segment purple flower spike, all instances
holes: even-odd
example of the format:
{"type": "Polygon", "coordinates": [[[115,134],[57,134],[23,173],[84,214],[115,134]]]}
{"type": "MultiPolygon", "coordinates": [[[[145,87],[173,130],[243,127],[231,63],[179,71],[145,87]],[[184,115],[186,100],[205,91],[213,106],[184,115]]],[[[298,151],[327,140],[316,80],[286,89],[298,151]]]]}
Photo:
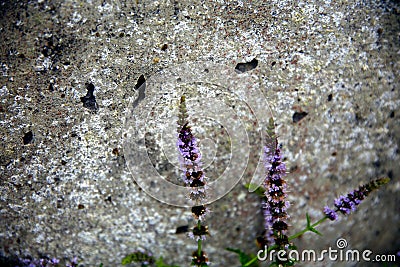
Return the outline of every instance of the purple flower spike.
{"type": "Polygon", "coordinates": [[[209,235],[208,227],[202,224],[205,217],[210,211],[202,202],[207,198],[207,193],[208,187],[206,183],[206,178],[202,168],[200,149],[197,145],[197,140],[192,133],[188,120],[188,116],[185,101],[185,96],[182,96],[180,102],[178,120],[178,136],[177,145],[179,152],[179,158],[182,170],[183,170],[183,180],[185,184],[189,189],[189,197],[195,204],[191,209],[193,217],[198,221],[196,226],[187,234],[190,238],[195,239],[198,243],[198,250],[193,253],[192,262],[191,264],[200,267],[208,266],[208,259],[205,254],[201,249],[201,244],[203,240],[205,240],[207,235],[209,235]]]}
{"type": "Polygon", "coordinates": [[[185,182],[186,186],[190,188],[189,198],[194,201],[198,204],[202,202],[206,197],[207,186],[206,185],[206,178],[202,169],[201,156],[199,147],[197,145],[197,140],[194,136],[189,125],[188,120],[188,116],[186,112],[185,97],[183,96],[180,103],[180,111],[178,123],[178,136],[177,145],[179,152],[179,159],[181,166],[183,170],[183,181],[185,182]]]}
{"type": "Polygon", "coordinates": [[[265,165],[267,174],[266,175],[264,183],[266,200],[264,204],[265,232],[265,242],[269,245],[273,243],[273,241],[282,249],[287,247],[288,243],[288,239],[286,233],[288,226],[286,221],[289,217],[287,211],[290,205],[286,198],[287,187],[286,182],[283,178],[286,174],[286,166],[282,161],[281,153],[275,133],[273,132],[274,128],[274,123],[271,119],[269,127],[272,131],[268,134],[273,137],[273,141],[268,144],[264,149],[265,155],[265,165]]]}
{"type": "Polygon", "coordinates": [[[190,128],[187,123],[180,129],[178,136],[178,149],[180,153],[180,161],[183,171],[183,180],[187,186],[191,188],[190,199],[197,201],[205,198],[206,194],[205,193],[206,188],[205,177],[201,167],[201,155],[197,146],[197,140],[193,135],[190,128]]]}
{"type": "Polygon", "coordinates": [[[338,216],[337,213],[338,211],[345,215],[347,215],[356,210],[356,208],[372,191],[377,189],[383,185],[389,182],[390,178],[380,178],[375,180],[374,180],[365,185],[363,185],[349,193],[345,196],[343,195],[334,200],[334,205],[336,208],[336,210],[333,210],[327,206],[324,209],[324,215],[331,220],[337,220],[338,216]]]}

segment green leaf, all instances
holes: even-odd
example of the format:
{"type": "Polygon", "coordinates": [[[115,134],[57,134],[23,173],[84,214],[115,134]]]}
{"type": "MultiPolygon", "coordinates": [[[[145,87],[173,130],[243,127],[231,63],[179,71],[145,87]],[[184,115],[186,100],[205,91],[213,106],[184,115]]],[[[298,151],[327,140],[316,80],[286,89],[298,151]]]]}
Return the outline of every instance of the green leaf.
{"type": "Polygon", "coordinates": [[[309,213],[306,213],[307,225],[307,230],[315,233],[321,236],[323,235],[317,230],[313,227],[312,227],[310,218],[308,214],[309,213]]]}
{"type": "MultiPolygon", "coordinates": [[[[243,266],[247,263],[251,261],[255,256],[253,255],[249,255],[238,249],[228,248],[225,249],[228,251],[230,251],[235,253],[238,254],[239,258],[239,260],[242,266],[243,266]]],[[[256,261],[251,264],[245,266],[252,267],[258,267],[258,261],[256,261]]]]}
{"type": "Polygon", "coordinates": [[[306,214],[307,224],[307,228],[310,228],[311,226],[311,221],[309,216],[307,212],[306,214]]]}
{"type": "Polygon", "coordinates": [[[122,259],[122,260],[121,264],[124,265],[126,265],[132,262],[133,262],[133,260],[131,254],[126,256],[122,259]]]}
{"type": "Polygon", "coordinates": [[[317,230],[314,228],[312,227],[308,230],[315,233],[321,236],[322,236],[322,233],[321,233],[317,230]]]}
{"type": "Polygon", "coordinates": [[[253,184],[249,183],[245,185],[246,189],[247,189],[251,192],[253,192],[257,194],[259,196],[263,198],[264,196],[265,198],[264,191],[265,193],[265,189],[262,187],[255,184],[253,184]]]}
{"type": "Polygon", "coordinates": [[[146,266],[154,262],[155,258],[145,253],[138,251],[133,253],[132,253],[123,258],[121,263],[123,264],[121,265],[126,265],[131,263],[134,262],[142,263],[142,266],[146,266]],[[147,264],[148,262],[149,264],[147,264]]]}

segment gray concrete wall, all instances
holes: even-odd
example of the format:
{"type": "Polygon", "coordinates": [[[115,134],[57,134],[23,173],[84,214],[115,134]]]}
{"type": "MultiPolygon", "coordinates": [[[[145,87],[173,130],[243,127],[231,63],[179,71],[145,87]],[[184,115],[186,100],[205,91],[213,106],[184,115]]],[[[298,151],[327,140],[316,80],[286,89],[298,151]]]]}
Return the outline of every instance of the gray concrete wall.
{"type": "MultiPolygon", "coordinates": [[[[274,115],[285,161],[289,169],[290,233],[294,233],[305,225],[306,211],[315,220],[320,219],[323,206],[332,203],[335,197],[377,177],[388,176],[392,179],[389,185],[371,195],[355,213],[334,223],[326,223],[318,228],[325,236],[307,234],[295,242],[299,249],[324,249],[335,244],[337,238],[345,237],[353,249],[369,249],[377,253],[394,253],[400,249],[399,145],[400,135],[399,121],[400,7],[397,1],[145,1],[72,1],[0,1],[0,60],[2,74],[0,78],[0,217],[0,249],[2,257],[19,256],[71,258],[76,255],[84,266],[119,266],[122,258],[137,248],[143,248],[165,258],[167,262],[187,266],[192,252],[196,247],[195,242],[175,233],[177,226],[194,224],[189,210],[164,204],[148,196],[135,182],[125,163],[123,143],[124,119],[138,93],[134,87],[140,75],[149,78],[160,70],[193,61],[209,61],[235,67],[237,63],[258,60],[257,72],[260,79],[260,86],[274,115]],[[91,83],[94,87],[94,98],[86,94],[91,83]],[[308,114],[299,121],[293,122],[293,115],[308,114]]],[[[228,245],[251,253],[258,251],[253,240],[263,229],[259,198],[239,184],[232,192],[210,206],[213,211],[207,221],[211,235],[203,244],[214,266],[231,266],[238,263],[225,249],[228,245]]]]}

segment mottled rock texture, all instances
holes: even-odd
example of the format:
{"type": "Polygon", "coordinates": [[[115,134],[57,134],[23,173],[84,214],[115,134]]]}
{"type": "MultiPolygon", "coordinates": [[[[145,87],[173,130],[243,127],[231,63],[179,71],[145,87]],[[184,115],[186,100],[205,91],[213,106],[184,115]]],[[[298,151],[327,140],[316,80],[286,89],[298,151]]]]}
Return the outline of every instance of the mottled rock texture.
{"type": "MultiPolygon", "coordinates": [[[[392,179],[389,185],[368,197],[355,213],[337,222],[325,223],[318,228],[324,235],[307,234],[295,242],[299,249],[326,249],[330,246],[334,248],[337,237],[345,238],[352,249],[369,249],[376,253],[396,253],[400,248],[400,183],[399,179],[400,107],[400,7],[398,1],[344,1],[289,1],[285,0],[251,1],[157,1],[79,0],[52,1],[34,0],[30,1],[0,1],[0,140],[0,257],[55,257],[63,259],[77,256],[83,266],[119,266],[123,257],[138,248],[147,249],[157,256],[163,256],[166,262],[187,266],[197,244],[182,234],[174,234],[177,227],[193,224],[189,210],[165,205],[150,197],[137,186],[125,164],[122,135],[126,113],[134,99],[139,96],[136,84],[141,75],[146,78],[164,68],[191,61],[212,61],[236,67],[238,63],[253,62],[247,71],[259,70],[261,85],[274,115],[285,161],[291,173],[286,176],[291,206],[288,210],[291,234],[305,226],[305,212],[314,220],[321,218],[323,207],[335,198],[374,178],[388,176],[392,179]]],[[[259,198],[239,184],[230,194],[209,206],[213,211],[207,221],[211,235],[203,245],[214,266],[237,266],[239,262],[224,249],[229,246],[253,253],[258,250],[253,241],[263,228],[259,198]]],[[[340,265],[328,261],[314,266],[340,265]]],[[[301,262],[300,267],[313,265],[301,262]]]]}

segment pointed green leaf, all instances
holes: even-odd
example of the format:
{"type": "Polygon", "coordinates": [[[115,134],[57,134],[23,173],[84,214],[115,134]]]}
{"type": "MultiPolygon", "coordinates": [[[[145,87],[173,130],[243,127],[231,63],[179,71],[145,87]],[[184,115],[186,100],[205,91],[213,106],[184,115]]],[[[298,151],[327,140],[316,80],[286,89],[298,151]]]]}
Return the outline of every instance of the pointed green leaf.
{"type": "Polygon", "coordinates": [[[311,221],[309,216],[307,212],[306,214],[307,224],[307,228],[310,229],[311,227],[311,221]]]}
{"type": "Polygon", "coordinates": [[[322,232],[321,234],[319,231],[312,227],[310,227],[309,230],[310,231],[315,233],[321,236],[322,236],[322,232]]]}
{"type": "Polygon", "coordinates": [[[265,193],[265,189],[262,187],[255,184],[249,183],[245,185],[245,186],[247,190],[248,188],[249,192],[254,192],[259,196],[263,198],[264,196],[265,198],[264,191],[265,193]]]}

